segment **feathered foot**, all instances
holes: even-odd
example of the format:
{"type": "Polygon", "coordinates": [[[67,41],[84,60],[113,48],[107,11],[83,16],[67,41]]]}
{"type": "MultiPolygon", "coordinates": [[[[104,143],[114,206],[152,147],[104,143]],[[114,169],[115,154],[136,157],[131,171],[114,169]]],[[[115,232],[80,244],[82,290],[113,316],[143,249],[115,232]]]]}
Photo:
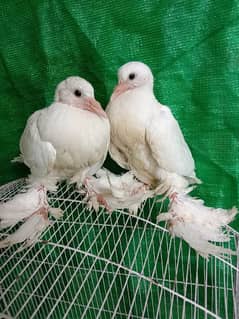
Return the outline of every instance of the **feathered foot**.
{"type": "Polygon", "coordinates": [[[48,211],[51,216],[58,220],[59,218],[60,220],[63,216],[63,211],[59,208],[49,207],[48,211]]]}
{"type": "Polygon", "coordinates": [[[28,186],[28,187],[33,188],[35,188],[39,186],[40,185],[44,185],[44,186],[47,190],[52,192],[56,192],[58,187],[57,188],[57,183],[59,179],[58,177],[51,175],[44,177],[38,177],[31,175],[29,175],[27,180],[28,186]]]}
{"type": "MultiPolygon", "coordinates": [[[[69,184],[75,184],[76,182],[77,186],[78,186],[82,184],[82,180],[84,180],[83,176],[82,178],[82,174],[81,172],[74,175],[74,176],[69,179],[69,184]]],[[[87,177],[86,178],[87,180],[87,177]]]]}
{"type": "Polygon", "coordinates": [[[18,194],[8,201],[0,203],[0,229],[8,227],[13,226],[19,222],[26,219],[31,216],[34,212],[38,211],[42,207],[48,207],[46,191],[46,187],[37,185],[39,186],[31,188],[21,193],[18,194]]]}
{"type": "Polygon", "coordinates": [[[105,209],[109,212],[113,211],[112,210],[111,208],[104,197],[102,197],[104,196],[100,194],[96,194],[97,201],[99,204],[100,205],[104,207],[105,207],[105,209]]]}
{"type": "Polygon", "coordinates": [[[209,255],[223,256],[225,254],[236,254],[231,249],[218,246],[210,242],[216,242],[220,243],[227,242],[231,239],[229,237],[222,228],[232,221],[237,213],[237,209],[234,207],[228,211],[220,208],[216,209],[205,206],[203,201],[199,199],[195,199],[186,194],[179,194],[175,192],[169,196],[170,200],[170,204],[168,213],[163,213],[158,215],[157,220],[158,222],[167,220],[168,228],[171,234],[182,238],[203,257],[208,258],[209,255]]]}
{"type": "Polygon", "coordinates": [[[96,177],[92,176],[86,179],[85,185],[87,189],[85,198],[89,206],[94,208],[97,212],[100,206],[104,206],[109,211],[120,209],[128,209],[130,213],[137,214],[137,212],[142,203],[148,198],[153,197],[154,192],[150,190],[146,185],[141,182],[137,180],[132,172],[128,172],[120,176],[116,175],[105,169],[102,169],[97,172],[96,177]]]}
{"type": "Polygon", "coordinates": [[[50,225],[50,221],[48,219],[48,213],[47,208],[43,207],[41,207],[29,217],[26,220],[14,233],[9,235],[4,239],[0,242],[0,248],[11,246],[11,245],[23,242],[24,243],[24,247],[27,247],[34,243],[44,230],[50,225]]]}
{"type": "Polygon", "coordinates": [[[94,185],[93,181],[94,177],[86,177],[83,182],[83,185],[85,189],[85,199],[88,203],[88,205],[89,207],[94,209],[97,212],[99,210],[100,206],[102,206],[107,210],[105,211],[111,212],[112,210],[108,203],[104,197],[104,194],[99,192],[98,190],[94,185]]]}
{"type": "Polygon", "coordinates": [[[50,224],[48,217],[48,211],[54,217],[59,219],[62,215],[62,211],[57,208],[53,208],[49,207],[47,200],[46,187],[37,185],[36,187],[30,188],[26,191],[15,196],[10,200],[6,202],[0,203],[0,229],[16,225],[19,222],[23,222],[21,226],[13,233],[9,235],[4,239],[0,243],[0,249],[14,244],[23,242],[25,247],[29,246],[34,243],[41,234],[50,224]]]}

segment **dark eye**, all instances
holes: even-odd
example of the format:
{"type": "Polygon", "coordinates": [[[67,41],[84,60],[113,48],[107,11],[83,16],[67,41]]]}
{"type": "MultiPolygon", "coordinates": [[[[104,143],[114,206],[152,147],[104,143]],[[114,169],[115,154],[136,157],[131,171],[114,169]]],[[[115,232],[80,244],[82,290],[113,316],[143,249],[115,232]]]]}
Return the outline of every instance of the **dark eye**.
{"type": "Polygon", "coordinates": [[[135,78],[135,73],[130,73],[129,75],[129,79],[132,80],[135,78]]]}
{"type": "Polygon", "coordinates": [[[82,95],[80,90],[75,90],[74,93],[75,96],[80,97],[82,95]]]}

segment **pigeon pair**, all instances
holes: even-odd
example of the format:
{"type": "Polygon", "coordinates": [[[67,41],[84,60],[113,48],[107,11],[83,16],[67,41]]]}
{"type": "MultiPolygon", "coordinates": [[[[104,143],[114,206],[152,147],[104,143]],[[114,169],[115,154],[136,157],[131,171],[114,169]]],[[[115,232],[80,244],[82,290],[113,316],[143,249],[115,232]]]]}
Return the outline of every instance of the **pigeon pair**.
{"type": "MultiPolygon", "coordinates": [[[[222,227],[231,221],[237,212],[235,208],[228,210],[209,208],[203,205],[203,201],[192,198],[188,195],[194,184],[201,183],[195,174],[195,164],[188,146],[185,141],[179,126],[169,108],[159,103],[153,93],[153,76],[151,71],[145,64],[138,62],[129,62],[120,68],[118,74],[119,82],[114,91],[105,112],[94,98],[94,92],[92,86],[82,78],[76,77],[70,77],[58,85],[55,96],[55,102],[49,107],[34,113],[29,119],[20,141],[21,159],[30,169],[29,185],[38,190],[40,184],[49,190],[55,190],[57,182],[64,179],[77,183],[79,188],[84,184],[86,191],[86,196],[94,209],[103,204],[107,209],[126,208],[135,213],[144,199],[158,195],[162,195],[170,200],[169,211],[163,214],[159,214],[158,221],[166,220],[172,234],[183,238],[205,258],[210,254],[218,255],[231,252],[230,250],[214,245],[210,241],[224,242],[230,240],[223,232],[222,227]],[[105,159],[108,149],[111,156],[119,165],[130,171],[122,176],[116,176],[107,170],[99,170],[105,159]],[[96,177],[92,176],[97,173],[96,177]]],[[[39,215],[46,221],[46,211],[50,208],[45,205],[32,212],[30,218],[39,215]]],[[[13,242],[10,235],[0,243],[0,248],[13,242]]],[[[10,224],[9,220],[2,218],[0,209],[1,226],[10,224]]],[[[30,244],[34,240],[36,236],[31,236],[30,244]]],[[[44,202],[47,202],[46,191],[44,202]]]]}

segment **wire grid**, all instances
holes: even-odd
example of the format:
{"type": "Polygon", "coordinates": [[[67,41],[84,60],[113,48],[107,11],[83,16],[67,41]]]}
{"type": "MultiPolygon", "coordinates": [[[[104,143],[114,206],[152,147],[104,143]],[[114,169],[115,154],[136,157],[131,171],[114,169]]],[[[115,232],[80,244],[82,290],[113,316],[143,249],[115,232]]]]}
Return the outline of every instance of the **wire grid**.
{"type": "MultiPolygon", "coordinates": [[[[138,216],[132,216],[122,210],[109,214],[101,210],[96,213],[85,206],[79,193],[71,186],[62,183],[56,193],[49,194],[51,204],[64,210],[64,220],[53,221],[50,227],[44,233],[41,240],[32,247],[19,251],[19,245],[0,250],[0,283],[1,303],[0,318],[84,318],[95,319],[118,318],[143,319],[168,318],[196,318],[237,318],[238,304],[238,281],[239,273],[237,257],[233,256],[226,260],[212,256],[208,262],[199,256],[183,241],[177,238],[172,238],[166,229],[154,223],[160,206],[155,200],[146,202],[138,216]]],[[[0,188],[0,200],[7,200],[20,191],[25,185],[24,180],[19,180],[0,188]]],[[[238,251],[238,234],[228,227],[231,241],[224,245],[238,251]]],[[[2,233],[2,237],[15,230],[15,227],[2,233]]]]}

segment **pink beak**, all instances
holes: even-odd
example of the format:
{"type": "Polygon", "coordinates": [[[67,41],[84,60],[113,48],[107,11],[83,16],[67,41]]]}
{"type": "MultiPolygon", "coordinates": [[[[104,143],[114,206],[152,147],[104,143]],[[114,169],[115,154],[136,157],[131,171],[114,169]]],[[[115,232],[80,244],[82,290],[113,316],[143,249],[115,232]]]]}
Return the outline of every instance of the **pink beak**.
{"type": "Polygon", "coordinates": [[[105,112],[101,106],[99,102],[97,102],[94,98],[90,97],[85,97],[81,108],[90,112],[97,114],[98,116],[107,118],[107,116],[105,112]]]}
{"type": "Polygon", "coordinates": [[[134,87],[128,83],[119,83],[115,88],[111,96],[111,97],[110,101],[112,101],[117,97],[128,90],[132,89],[134,87]]]}

